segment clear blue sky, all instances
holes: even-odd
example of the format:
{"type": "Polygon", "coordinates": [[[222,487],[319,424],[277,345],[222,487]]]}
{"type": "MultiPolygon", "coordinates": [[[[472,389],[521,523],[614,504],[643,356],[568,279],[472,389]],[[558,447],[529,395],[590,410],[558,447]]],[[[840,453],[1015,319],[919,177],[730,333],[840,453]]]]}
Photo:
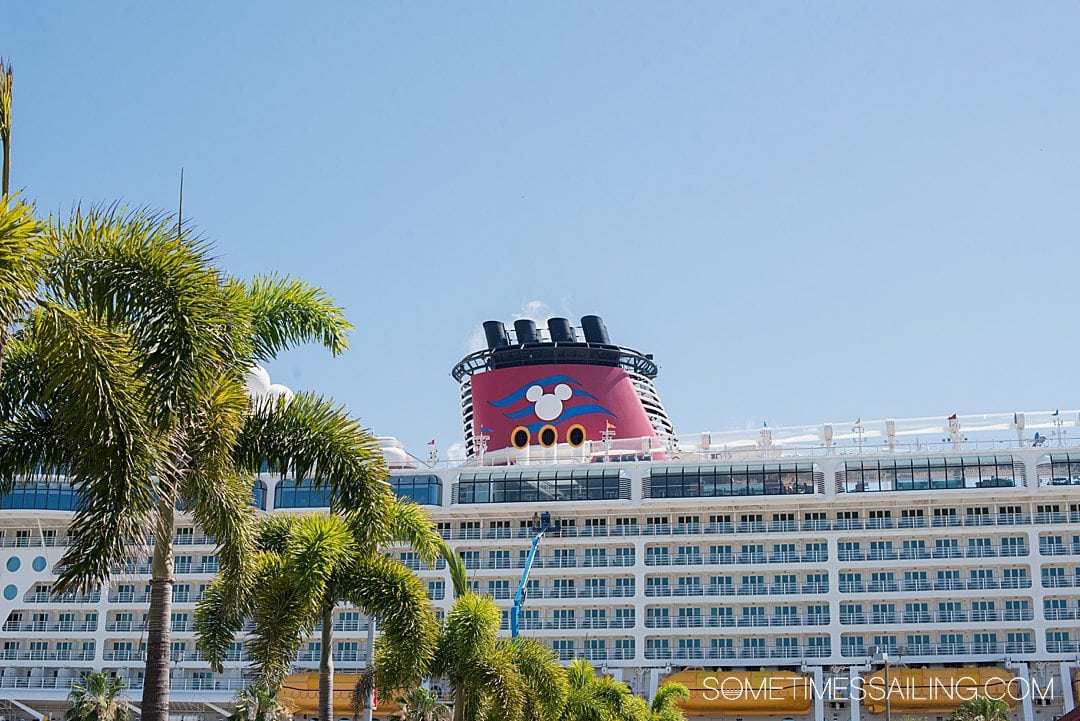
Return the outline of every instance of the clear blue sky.
{"type": "Polygon", "coordinates": [[[186,211],[215,244],[223,265],[239,276],[282,270],[323,285],[345,306],[358,329],[344,358],[303,350],[271,365],[273,380],[336,395],[380,434],[396,434],[417,451],[432,437],[445,449],[460,438],[456,388],[448,373],[482,319],[509,319],[530,303],[573,316],[601,313],[617,342],[655,353],[663,368],[657,384],[679,431],[885,417],[1077,406],[1077,269],[1080,265],[1080,3],[600,2],[82,3],[6,2],[0,12],[0,50],[16,71],[13,181],[44,210],[109,200],[174,208],[179,167],[187,168],[186,211]]]}

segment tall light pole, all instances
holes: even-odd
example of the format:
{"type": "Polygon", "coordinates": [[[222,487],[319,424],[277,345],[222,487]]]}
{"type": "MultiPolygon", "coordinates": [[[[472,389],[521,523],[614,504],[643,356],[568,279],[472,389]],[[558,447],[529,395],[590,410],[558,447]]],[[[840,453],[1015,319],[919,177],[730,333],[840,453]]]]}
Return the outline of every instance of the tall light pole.
{"type": "MultiPolygon", "coordinates": [[[[362,711],[362,721],[372,721],[373,708],[375,701],[375,690],[374,681],[372,681],[371,689],[367,692],[362,711]]],[[[375,641],[376,622],[373,615],[368,621],[367,644],[367,649],[368,657],[372,666],[374,663],[374,654],[373,649],[375,641]]]]}
{"type": "Polygon", "coordinates": [[[890,659],[887,650],[878,646],[872,647],[872,662],[875,663],[883,664],[885,691],[885,721],[891,721],[890,659]]]}

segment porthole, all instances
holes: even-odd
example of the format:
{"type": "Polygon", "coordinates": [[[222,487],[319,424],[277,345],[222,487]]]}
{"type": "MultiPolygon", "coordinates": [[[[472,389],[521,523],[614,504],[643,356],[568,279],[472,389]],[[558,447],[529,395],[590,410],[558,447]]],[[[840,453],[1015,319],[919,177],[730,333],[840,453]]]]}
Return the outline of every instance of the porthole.
{"type": "Polygon", "coordinates": [[[555,427],[551,425],[545,425],[540,430],[538,434],[539,443],[542,447],[549,448],[555,445],[558,439],[558,433],[555,427]]]}
{"type": "Polygon", "coordinates": [[[511,438],[512,445],[519,450],[523,449],[529,446],[531,439],[531,435],[528,429],[523,426],[519,426],[512,431],[511,438]]]}
{"type": "Polygon", "coordinates": [[[583,445],[587,437],[585,428],[579,424],[574,424],[567,430],[566,439],[568,444],[572,447],[576,448],[583,445]]]}

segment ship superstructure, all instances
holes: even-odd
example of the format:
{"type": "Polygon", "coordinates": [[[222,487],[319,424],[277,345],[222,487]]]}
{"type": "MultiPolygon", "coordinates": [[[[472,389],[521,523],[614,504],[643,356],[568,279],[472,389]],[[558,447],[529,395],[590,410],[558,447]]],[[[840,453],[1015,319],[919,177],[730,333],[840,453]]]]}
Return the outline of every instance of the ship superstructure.
{"type": "MultiPolygon", "coordinates": [[[[550,645],[564,661],[583,656],[647,696],[666,678],[677,677],[695,688],[690,711],[704,719],[884,719],[885,704],[853,689],[889,674],[914,692],[890,697],[890,714],[947,719],[949,702],[923,688],[1015,689],[1014,719],[1049,721],[1076,704],[1080,645],[1080,410],[827,423],[797,427],[677,435],[641,405],[645,425],[635,426],[609,390],[586,375],[595,352],[612,346],[585,338],[585,347],[538,346],[542,362],[532,363],[529,343],[489,348],[458,379],[470,388],[472,456],[452,464],[422,462],[387,440],[394,490],[424,505],[443,534],[464,558],[474,588],[493,595],[507,614],[534,531],[533,514],[547,512],[555,522],[534,562],[520,632],[550,645]],[[586,403],[607,408],[592,426],[537,406],[552,394],[567,408],[586,403]],[[503,385],[476,381],[504,369],[521,370],[503,385]],[[512,430],[539,422],[526,443],[514,444],[512,430]],[[494,356],[511,347],[514,364],[502,367],[494,356]],[[491,411],[519,416],[496,428],[491,411]],[[547,445],[539,431],[551,425],[559,440],[547,445]],[[778,683],[767,699],[746,690],[778,683]],[[587,363],[569,362],[563,351],[582,351],[587,363]],[[581,444],[566,437],[576,423],[583,426],[581,444]]],[[[118,569],[108,585],[86,596],[57,596],[50,591],[76,499],[69,485],[54,480],[28,483],[0,500],[0,613],[4,663],[0,678],[0,712],[8,719],[59,713],[71,682],[91,667],[124,676],[138,696],[148,600],[148,562],[118,569]]],[[[195,602],[218,568],[213,542],[181,514],[175,531],[177,584],[174,592],[173,691],[177,715],[218,717],[244,682],[246,653],[239,639],[224,674],[211,674],[196,652],[191,626],[195,602]]],[[[260,476],[252,502],[266,513],[292,513],[327,508],[328,498],[306,481],[260,476]]],[[[367,621],[354,609],[341,607],[336,615],[335,664],[339,672],[357,671],[367,663],[367,621]]],[[[426,583],[434,606],[444,614],[453,600],[446,569],[425,567],[408,550],[397,553],[426,583]]],[[[315,670],[320,650],[316,636],[295,660],[299,672],[315,670]]],[[[604,368],[622,370],[637,389],[620,348],[604,368]]]]}

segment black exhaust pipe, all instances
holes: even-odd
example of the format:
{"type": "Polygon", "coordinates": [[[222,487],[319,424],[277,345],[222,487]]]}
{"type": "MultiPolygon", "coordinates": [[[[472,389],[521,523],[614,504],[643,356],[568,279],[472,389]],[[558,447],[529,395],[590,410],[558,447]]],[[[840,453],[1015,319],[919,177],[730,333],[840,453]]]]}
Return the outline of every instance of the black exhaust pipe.
{"type": "Polygon", "coordinates": [[[534,344],[540,342],[540,340],[535,322],[529,319],[521,319],[514,321],[515,335],[519,344],[534,344]]]}
{"type": "Polygon", "coordinates": [[[572,343],[577,342],[575,332],[568,319],[559,317],[548,318],[547,324],[551,341],[561,343],[572,343]]]}
{"type": "Polygon", "coordinates": [[[601,317],[596,315],[586,315],[581,318],[581,326],[587,343],[602,345],[611,345],[607,329],[601,317]]]}

